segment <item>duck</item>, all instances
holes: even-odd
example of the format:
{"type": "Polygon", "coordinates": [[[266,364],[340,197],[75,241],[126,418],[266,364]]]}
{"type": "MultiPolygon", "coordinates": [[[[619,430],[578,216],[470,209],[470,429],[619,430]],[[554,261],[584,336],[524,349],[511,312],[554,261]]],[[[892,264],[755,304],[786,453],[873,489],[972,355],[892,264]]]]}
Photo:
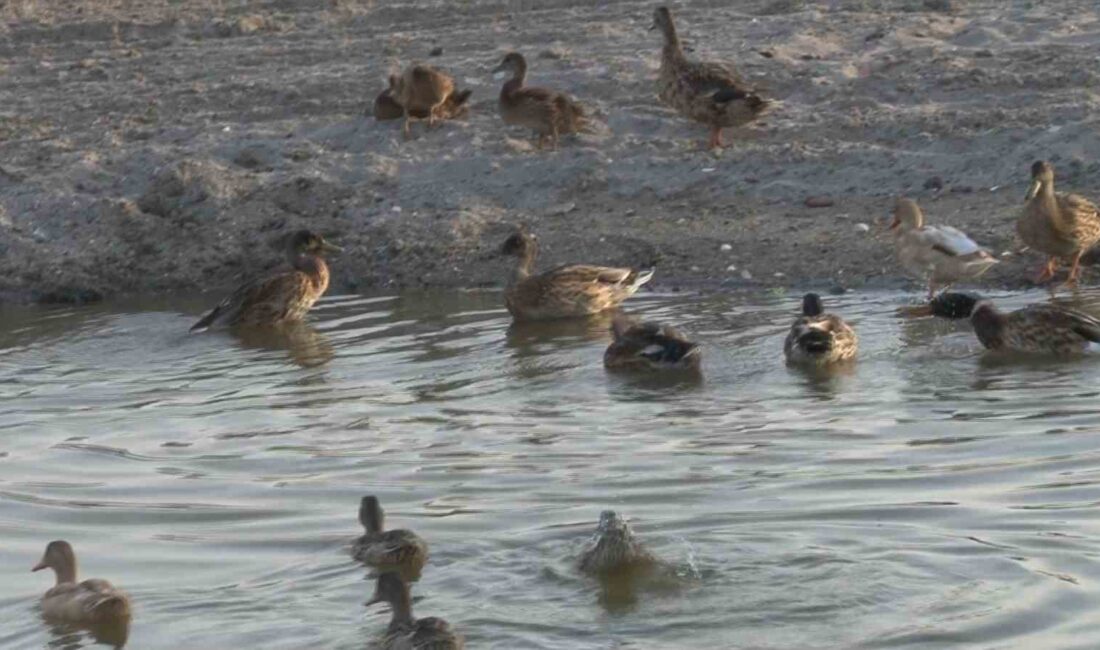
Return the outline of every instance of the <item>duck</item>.
{"type": "Polygon", "coordinates": [[[548,139],[553,149],[557,148],[559,135],[579,132],[588,129],[588,120],[585,109],[575,100],[560,92],[542,87],[525,86],[527,63],[523,55],[517,52],[509,52],[492,73],[511,73],[511,77],[503,84],[499,99],[499,111],[504,124],[527,127],[537,134],[537,147],[541,150],[548,139]]]}
{"type": "Polygon", "coordinates": [[[286,240],[287,254],[292,269],[252,280],[243,284],[215,307],[190,328],[191,333],[219,326],[238,327],[273,326],[301,320],[327,289],[330,276],[329,268],[323,257],[326,252],[343,250],[329,243],[320,235],[303,228],[291,234],[286,240]]]}
{"type": "Polygon", "coordinates": [[[131,615],[131,606],[129,597],[105,579],[90,579],[77,582],[77,560],[71,544],[63,540],[49,542],[40,561],[32,568],[32,572],[49,568],[53,570],[56,577],[56,584],[45,593],[41,600],[42,613],[46,618],[66,623],[90,625],[127,622],[131,615]]]}
{"type": "Polygon", "coordinates": [[[802,315],[793,322],[784,344],[784,354],[789,364],[821,365],[852,360],[856,355],[858,348],[858,339],[854,330],[840,317],[825,312],[821,298],[816,293],[808,293],[802,299],[802,315]]]}
{"type": "Polygon", "coordinates": [[[895,234],[895,245],[898,259],[904,269],[911,274],[928,282],[928,300],[934,296],[938,285],[943,285],[945,290],[959,281],[976,279],[998,263],[997,259],[960,230],[949,226],[925,225],[923,212],[915,200],[900,197],[895,204],[891,229],[895,234]]]}
{"type": "Polygon", "coordinates": [[[658,559],[638,541],[628,523],[614,510],[605,510],[601,513],[594,538],[580,556],[578,566],[581,572],[591,575],[598,575],[650,568],[658,564],[658,559]]]}
{"type": "MultiPolygon", "coordinates": [[[[377,96],[373,105],[373,116],[378,121],[383,121],[400,119],[405,116],[405,111],[402,105],[395,99],[395,89],[399,79],[397,75],[390,75],[388,79],[388,87],[382,90],[377,96]]],[[[469,110],[468,101],[473,91],[469,89],[456,90],[448,95],[443,104],[437,111],[437,118],[444,120],[458,119],[468,114],[469,110]]],[[[427,119],[431,117],[430,112],[420,107],[415,107],[409,113],[411,117],[419,119],[427,119]]]]}
{"type": "Polygon", "coordinates": [[[502,255],[517,257],[517,264],[504,292],[506,307],[515,320],[545,320],[563,318],[587,317],[618,306],[652,278],[655,269],[620,268],[578,264],[560,266],[539,274],[532,273],[538,250],[537,237],[525,231],[519,231],[508,237],[501,248],[502,255]]]}
{"type": "Polygon", "coordinates": [[[374,596],[367,602],[367,606],[382,602],[389,603],[392,612],[391,620],[385,633],[378,646],[382,650],[461,650],[465,647],[463,637],[455,631],[447,621],[441,618],[431,617],[417,619],[413,617],[411,599],[408,586],[398,573],[387,572],[378,576],[374,596]]]}
{"type": "Polygon", "coordinates": [[[445,116],[445,108],[451,95],[456,91],[453,78],[440,70],[424,64],[414,63],[402,71],[400,75],[391,75],[389,79],[389,89],[393,100],[401,107],[404,119],[403,133],[406,138],[411,137],[410,122],[412,118],[427,119],[429,128],[434,128],[437,121],[445,116]]]}
{"type": "Polygon", "coordinates": [[[384,513],[377,497],[369,495],[362,498],[359,513],[359,520],[366,532],[353,543],[352,554],[358,560],[375,567],[396,566],[406,567],[412,574],[418,574],[428,559],[428,544],[413,531],[402,529],[384,530],[384,513]]]}
{"type": "Polygon", "coordinates": [[[1026,196],[1024,207],[1017,221],[1017,232],[1024,243],[1048,256],[1047,264],[1036,278],[1036,283],[1042,283],[1053,278],[1059,261],[1071,261],[1071,268],[1065,285],[1074,286],[1079,282],[1081,256],[1100,240],[1100,211],[1095,204],[1080,195],[1056,193],[1054,183],[1054,168],[1049,162],[1040,160],[1033,163],[1031,170],[1032,183],[1026,196]]]}
{"type": "Polygon", "coordinates": [[[717,62],[691,61],[685,55],[670,10],[663,6],[656,9],[651,30],[659,29],[663,35],[664,41],[657,83],[658,95],[662,101],[688,119],[708,125],[711,129],[708,144],[710,149],[723,147],[722,128],[745,125],[757,119],[771,107],[772,103],[762,97],[746,83],[732,66],[717,62]]]}
{"type": "Polygon", "coordinates": [[[971,294],[945,291],[925,305],[906,310],[909,316],[933,315],[948,319],[969,319],[981,344],[988,350],[1032,354],[1067,356],[1100,349],[1100,320],[1088,314],[1056,304],[1035,304],[1007,313],[1000,312],[992,302],[971,294]]]}
{"type": "Polygon", "coordinates": [[[607,369],[698,370],[701,360],[701,348],[673,327],[652,322],[641,322],[618,314],[612,321],[611,330],[614,340],[605,351],[604,364],[607,369]]]}

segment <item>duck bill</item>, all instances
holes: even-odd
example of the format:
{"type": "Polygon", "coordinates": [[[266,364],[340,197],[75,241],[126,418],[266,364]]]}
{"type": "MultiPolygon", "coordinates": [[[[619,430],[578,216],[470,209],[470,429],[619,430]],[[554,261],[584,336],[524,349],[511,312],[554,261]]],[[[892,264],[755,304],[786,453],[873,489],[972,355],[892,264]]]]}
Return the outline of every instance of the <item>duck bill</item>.
{"type": "Polygon", "coordinates": [[[658,25],[655,20],[650,26],[649,26],[647,31],[653,31],[657,29],[658,25]]]}
{"type": "Polygon", "coordinates": [[[384,600],[380,597],[376,595],[364,603],[364,607],[370,607],[384,600]]]}
{"type": "Polygon", "coordinates": [[[322,249],[327,252],[342,252],[344,249],[341,247],[330,243],[326,241],[322,243],[322,249]]]}
{"type": "Polygon", "coordinates": [[[1036,178],[1032,183],[1030,188],[1025,196],[1025,202],[1033,199],[1039,192],[1042,186],[1042,182],[1036,178]]]}
{"type": "Polygon", "coordinates": [[[903,307],[898,309],[899,316],[900,315],[907,318],[916,318],[932,316],[933,314],[932,306],[928,303],[923,305],[903,307]]]}
{"type": "Polygon", "coordinates": [[[889,226],[889,230],[895,230],[900,227],[901,223],[901,219],[898,217],[894,217],[889,226]]]}
{"type": "Polygon", "coordinates": [[[44,559],[32,567],[31,572],[36,572],[48,568],[48,566],[44,559]]]}

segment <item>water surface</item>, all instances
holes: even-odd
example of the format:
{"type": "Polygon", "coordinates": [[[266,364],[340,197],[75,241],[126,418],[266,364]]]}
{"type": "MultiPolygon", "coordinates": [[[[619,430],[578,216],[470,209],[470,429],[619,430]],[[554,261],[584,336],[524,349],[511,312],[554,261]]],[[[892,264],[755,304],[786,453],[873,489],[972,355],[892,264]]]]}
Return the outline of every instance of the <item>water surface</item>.
{"type": "MultiPolygon", "coordinates": [[[[321,301],[307,325],[281,337],[234,338],[227,333],[185,333],[206,302],[159,299],[76,308],[4,309],[0,319],[0,648],[81,647],[94,643],[89,636],[50,629],[37,617],[36,600],[52,580],[29,570],[51,538],[73,541],[86,577],[107,577],[131,593],[136,605],[129,648],[361,648],[385,628],[385,608],[364,609],[374,583],[347,555],[361,495],[379,494],[390,525],[414,528],[431,543],[432,557],[414,591],[416,614],[444,616],[466,633],[470,647],[507,649],[706,648],[1098,647],[1100,455],[1100,360],[1001,364],[984,358],[967,324],[899,320],[892,311],[913,298],[888,292],[830,297],[828,307],[849,316],[861,335],[861,358],[850,372],[827,377],[806,375],[783,366],[780,346],[800,297],[653,295],[632,298],[628,311],[676,323],[705,345],[703,382],[657,380],[607,375],[599,359],[608,340],[606,321],[511,328],[497,292],[448,292],[381,297],[335,296],[321,301]],[[604,508],[617,508],[682,577],[678,584],[612,599],[571,567],[604,508]]],[[[1046,298],[995,296],[1007,308],[1046,298]]],[[[1082,306],[1099,312],[1097,296],[1081,295],[1082,306]]]]}

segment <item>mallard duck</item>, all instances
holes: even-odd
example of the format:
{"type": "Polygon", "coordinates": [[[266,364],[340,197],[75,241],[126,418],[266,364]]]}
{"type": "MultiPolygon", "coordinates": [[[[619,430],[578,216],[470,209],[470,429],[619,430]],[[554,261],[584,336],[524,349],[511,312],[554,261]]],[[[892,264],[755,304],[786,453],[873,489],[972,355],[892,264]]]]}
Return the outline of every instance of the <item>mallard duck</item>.
{"type": "Polygon", "coordinates": [[[368,601],[367,606],[380,602],[389,603],[392,611],[391,620],[384,636],[379,644],[380,650],[460,650],[465,647],[463,637],[454,631],[450,624],[444,619],[433,617],[417,619],[412,616],[412,604],[408,586],[398,573],[386,572],[378,577],[374,596],[368,601]]]}
{"type": "Polygon", "coordinates": [[[88,625],[120,622],[129,619],[131,611],[129,597],[106,580],[94,579],[77,582],[77,561],[71,545],[67,541],[60,540],[49,542],[42,558],[31,570],[36,571],[49,568],[55,572],[56,584],[45,593],[41,600],[42,612],[47,618],[63,622],[88,625]]]}
{"type": "Polygon", "coordinates": [[[617,369],[693,370],[699,367],[701,359],[701,348],[695,343],[688,341],[677,329],[651,322],[639,323],[633,319],[619,315],[613,320],[611,329],[614,339],[605,352],[604,357],[605,368],[617,369]]]}
{"type": "Polygon", "coordinates": [[[352,552],[355,558],[369,565],[378,567],[391,566],[402,566],[417,574],[428,559],[428,544],[412,531],[403,529],[384,530],[384,513],[376,496],[364,496],[361,501],[358,519],[367,532],[353,543],[352,552]]]}
{"type": "MultiPolygon", "coordinates": [[[[400,119],[405,116],[405,111],[401,104],[395,99],[394,90],[398,82],[398,75],[390,75],[388,82],[389,86],[380,92],[376,98],[373,107],[373,114],[376,120],[381,121],[400,119]]],[[[456,119],[467,114],[469,107],[467,102],[472,92],[470,89],[451,92],[437,112],[436,118],[444,120],[456,119]]],[[[430,112],[417,107],[410,111],[410,116],[419,119],[430,119],[430,112]]]]}
{"type": "Polygon", "coordinates": [[[302,319],[314,304],[325,292],[329,283],[329,269],[322,255],[327,251],[338,251],[342,249],[327,242],[319,235],[304,229],[292,234],[287,241],[287,251],[292,270],[253,280],[241,286],[190,328],[192,332],[215,326],[269,326],[302,319]]]}
{"type": "Polygon", "coordinates": [[[443,118],[443,112],[449,98],[454,91],[454,81],[450,76],[435,68],[421,64],[412,64],[399,75],[391,75],[390,80],[390,89],[392,97],[402,109],[404,118],[403,131],[406,138],[411,137],[410,120],[415,117],[428,120],[428,127],[433,128],[437,120],[443,118]]]}
{"type": "Polygon", "coordinates": [[[605,510],[601,514],[594,539],[582,554],[578,563],[579,569],[585,573],[595,575],[654,567],[658,562],[657,558],[638,541],[628,523],[612,510],[605,510]]]}
{"type": "Polygon", "coordinates": [[[1035,281],[1042,282],[1053,277],[1059,260],[1071,260],[1071,270],[1065,284],[1074,286],[1079,278],[1080,261],[1083,254],[1100,240],[1100,212],[1095,204],[1078,195],[1056,193],[1054,187],[1054,168],[1048,161],[1037,161],[1031,166],[1032,184],[1025,198],[1025,206],[1017,222],[1017,232],[1024,243],[1048,256],[1048,262],[1035,281]]]}
{"type": "Polygon", "coordinates": [[[708,147],[722,147],[722,128],[744,125],[760,117],[771,104],[752,90],[732,67],[722,63],[691,61],[685,57],[670,11],[666,6],[655,9],[653,29],[660,29],[665,38],[657,84],[658,96],[667,104],[689,119],[709,125],[711,129],[708,147]]]}
{"type": "Polygon", "coordinates": [[[906,271],[928,282],[928,298],[933,298],[938,284],[949,287],[958,281],[977,278],[999,262],[987,250],[983,249],[963,232],[950,226],[925,226],[923,214],[916,201],[903,197],[896,202],[891,228],[895,233],[895,242],[898,259],[906,271]]]}
{"type": "Polygon", "coordinates": [[[499,101],[499,111],[505,124],[523,126],[538,133],[537,145],[541,149],[548,138],[553,148],[557,147],[559,134],[575,133],[586,129],[587,121],[584,109],[574,100],[562,93],[545,88],[524,86],[527,69],[526,58],[516,52],[510,52],[492,73],[510,72],[512,76],[502,86],[499,101]]]}
{"type": "Polygon", "coordinates": [[[990,302],[968,294],[952,292],[945,292],[931,300],[928,305],[908,309],[907,314],[914,316],[933,315],[949,319],[969,319],[980,342],[989,350],[1056,355],[1060,356],[1071,355],[1096,349],[1100,341],[1100,320],[1082,312],[1053,304],[1031,305],[1006,314],[1001,312],[990,302]]]}
{"type": "Polygon", "coordinates": [[[652,278],[655,269],[643,270],[585,265],[564,265],[533,276],[532,271],[538,250],[536,236],[522,231],[510,236],[503,244],[502,254],[518,257],[516,268],[505,289],[505,303],[510,312],[516,320],[539,320],[588,316],[618,306],[652,278]]]}
{"type": "Polygon", "coordinates": [[[795,320],[784,343],[784,352],[788,362],[817,365],[850,360],[855,357],[858,347],[858,339],[853,329],[840,317],[832,314],[825,313],[821,299],[817,294],[809,293],[803,297],[802,316],[795,320]]]}

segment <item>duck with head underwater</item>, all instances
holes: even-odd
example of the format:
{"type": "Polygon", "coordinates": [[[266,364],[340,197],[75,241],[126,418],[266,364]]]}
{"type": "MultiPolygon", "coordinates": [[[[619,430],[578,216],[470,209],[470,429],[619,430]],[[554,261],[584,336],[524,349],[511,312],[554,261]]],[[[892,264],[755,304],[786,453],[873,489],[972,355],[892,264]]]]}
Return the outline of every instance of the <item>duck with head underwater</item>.
{"type": "Polygon", "coordinates": [[[933,315],[948,319],[969,319],[980,342],[989,350],[1060,356],[1067,356],[1100,349],[1100,321],[1092,316],[1076,310],[1052,304],[1031,305],[1009,313],[1000,312],[991,302],[970,294],[945,291],[925,305],[904,310],[910,316],[933,315]]]}
{"type": "Polygon", "coordinates": [[[603,575],[612,573],[650,568],[658,564],[658,559],[642,545],[627,522],[614,510],[606,510],[601,513],[595,537],[582,554],[578,563],[579,569],[584,573],[592,575],[603,575]]]}
{"type": "Polygon", "coordinates": [[[611,328],[614,339],[604,353],[604,366],[613,370],[678,370],[683,371],[698,370],[701,362],[701,348],[673,327],[652,322],[639,322],[635,319],[621,314],[616,314],[611,328]]]}
{"type": "Polygon", "coordinates": [[[192,332],[219,326],[239,327],[274,326],[282,323],[301,320],[327,289],[330,275],[328,266],[324,259],[325,252],[342,250],[325,241],[323,237],[304,228],[293,233],[287,240],[287,252],[292,269],[246,282],[191,327],[192,332]]]}
{"type": "Polygon", "coordinates": [[[854,359],[858,349],[858,339],[854,330],[840,317],[825,312],[821,299],[817,294],[809,293],[803,297],[802,315],[793,322],[784,344],[784,354],[789,364],[822,365],[854,359]]]}

